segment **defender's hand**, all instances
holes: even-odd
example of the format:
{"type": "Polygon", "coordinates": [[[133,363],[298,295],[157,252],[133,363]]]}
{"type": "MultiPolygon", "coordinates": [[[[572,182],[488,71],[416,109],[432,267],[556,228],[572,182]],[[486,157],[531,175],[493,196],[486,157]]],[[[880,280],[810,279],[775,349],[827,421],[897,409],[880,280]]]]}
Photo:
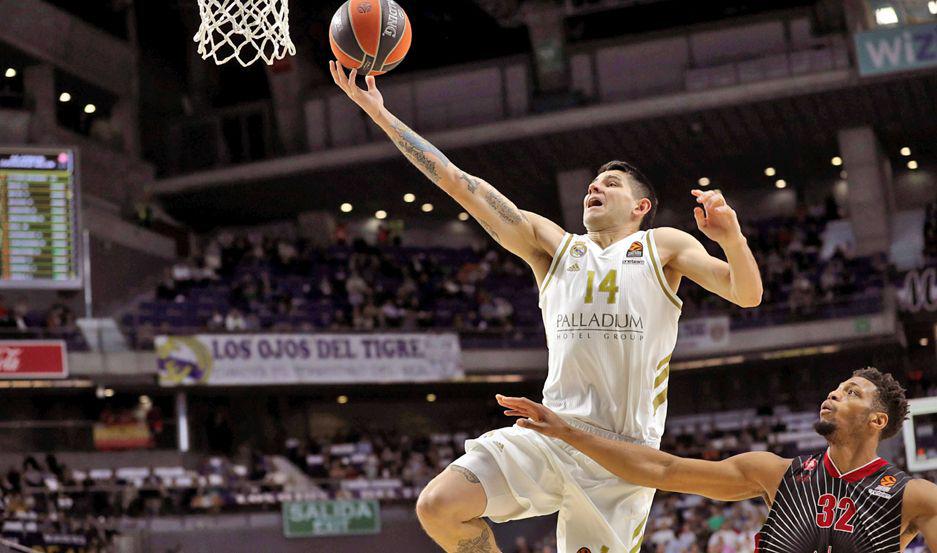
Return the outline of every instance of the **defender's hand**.
{"type": "Polygon", "coordinates": [[[710,191],[692,190],[691,192],[701,206],[694,209],[694,214],[699,230],[710,239],[724,246],[734,240],[743,239],[736,212],[727,204],[722,194],[716,190],[710,191]]]}
{"type": "Polygon", "coordinates": [[[531,429],[550,437],[564,439],[571,428],[566,422],[551,410],[540,404],[526,398],[508,397],[498,394],[496,398],[499,404],[507,409],[504,414],[510,416],[519,417],[516,424],[521,427],[531,429]]]}
{"type": "Polygon", "coordinates": [[[344,68],[336,61],[330,61],[329,64],[331,74],[335,83],[345,92],[347,96],[366,112],[370,116],[375,117],[379,114],[384,105],[384,101],[382,95],[377,88],[374,75],[365,77],[365,82],[368,89],[362,89],[356,84],[357,70],[353,68],[350,73],[346,76],[344,68]]]}

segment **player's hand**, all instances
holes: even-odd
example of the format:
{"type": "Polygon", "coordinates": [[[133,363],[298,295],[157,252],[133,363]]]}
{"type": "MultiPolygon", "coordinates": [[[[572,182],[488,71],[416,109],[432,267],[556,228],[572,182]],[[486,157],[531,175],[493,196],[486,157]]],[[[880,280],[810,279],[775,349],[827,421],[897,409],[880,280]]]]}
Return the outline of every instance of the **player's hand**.
{"type": "Polygon", "coordinates": [[[382,95],[376,86],[375,76],[369,76],[365,77],[366,89],[361,88],[356,84],[357,70],[353,68],[346,77],[344,68],[336,61],[330,61],[329,64],[331,74],[336,85],[344,91],[346,95],[367,113],[373,117],[377,116],[385,104],[382,95]]]}
{"type": "Polygon", "coordinates": [[[563,439],[571,428],[564,420],[551,410],[540,404],[526,398],[508,397],[498,394],[496,398],[499,404],[507,409],[504,414],[508,416],[519,417],[516,423],[520,427],[534,430],[540,433],[551,437],[563,439]]]}
{"type": "Polygon", "coordinates": [[[722,194],[718,190],[704,191],[696,189],[691,191],[699,206],[694,209],[694,214],[699,230],[710,239],[720,244],[724,245],[743,238],[740,226],[736,212],[726,202],[722,194]]]}

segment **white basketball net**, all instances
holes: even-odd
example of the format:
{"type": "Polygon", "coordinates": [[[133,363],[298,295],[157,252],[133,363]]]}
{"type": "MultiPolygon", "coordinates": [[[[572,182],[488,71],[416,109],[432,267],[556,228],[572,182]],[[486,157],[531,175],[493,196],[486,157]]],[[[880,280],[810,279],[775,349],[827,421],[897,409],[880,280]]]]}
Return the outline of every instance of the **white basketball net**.
{"type": "Polygon", "coordinates": [[[198,0],[200,11],[201,25],[193,41],[199,43],[198,52],[204,59],[213,59],[218,66],[234,59],[246,67],[261,58],[269,65],[289,54],[295,56],[295,48],[289,36],[289,15],[288,0],[198,0]]]}

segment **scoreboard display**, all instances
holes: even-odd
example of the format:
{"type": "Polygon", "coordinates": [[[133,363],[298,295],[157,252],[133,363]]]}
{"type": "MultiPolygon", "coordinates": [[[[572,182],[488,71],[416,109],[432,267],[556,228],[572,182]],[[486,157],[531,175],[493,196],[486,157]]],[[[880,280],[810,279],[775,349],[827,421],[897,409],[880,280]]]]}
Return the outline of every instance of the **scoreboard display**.
{"type": "Polygon", "coordinates": [[[0,288],[52,288],[80,288],[82,284],[79,229],[78,222],[80,207],[76,174],[76,153],[68,149],[0,148],[0,288]]]}

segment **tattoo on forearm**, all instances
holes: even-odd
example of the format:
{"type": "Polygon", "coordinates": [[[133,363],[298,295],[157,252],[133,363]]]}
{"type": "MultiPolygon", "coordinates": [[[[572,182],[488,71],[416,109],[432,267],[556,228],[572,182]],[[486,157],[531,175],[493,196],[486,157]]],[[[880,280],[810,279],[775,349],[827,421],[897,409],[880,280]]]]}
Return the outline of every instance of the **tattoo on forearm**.
{"type": "Polygon", "coordinates": [[[456,465],[450,465],[450,467],[453,471],[457,472],[462,475],[465,479],[471,483],[480,483],[480,482],[476,475],[471,471],[463,467],[456,465]]]}
{"type": "Polygon", "coordinates": [[[479,186],[480,182],[479,180],[467,174],[463,171],[460,171],[459,176],[459,180],[465,180],[468,191],[473,194],[475,193],[479,186]]]}
{"type": "Polygon", "coordinates": [[[448,167],[450,162],[444,154],[414,131],[395,118],[390,124],[396,133],[394,141],[400,150],[425,174],[436,183],[440,178],[437,169],[437,162],[430,158],[427,154],[434,156],[443,167],[448,167]]]}
{"type": "Polygon", "coordinates": [[[488,204],[499,216],[503,221],[509,224],[514,225],[521,223],[524,217],[517,208],[512,205],[505,197],[494,189],[490,189],[486,194],[485,199],[488,204]]]}
{"type": "Polygon", "coordinates": [[[482,220],[477,220],[482,227],[496,242],[501,243],[500,237],[494,229],[488,224],[482,220]]]}
{"type": "Polygon", "coordinates": [[[457,545],[456,553],[490,553],[494,551],[491,539],[491,530],[486,526],[483,531],[478,537],[474,538],[460,540],[457,545]]]}

